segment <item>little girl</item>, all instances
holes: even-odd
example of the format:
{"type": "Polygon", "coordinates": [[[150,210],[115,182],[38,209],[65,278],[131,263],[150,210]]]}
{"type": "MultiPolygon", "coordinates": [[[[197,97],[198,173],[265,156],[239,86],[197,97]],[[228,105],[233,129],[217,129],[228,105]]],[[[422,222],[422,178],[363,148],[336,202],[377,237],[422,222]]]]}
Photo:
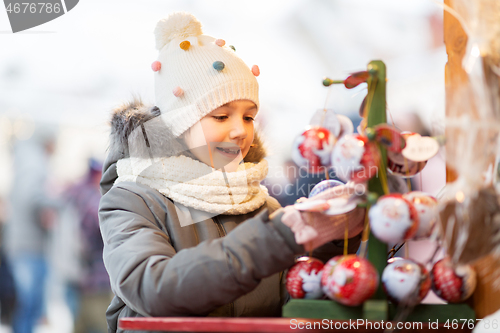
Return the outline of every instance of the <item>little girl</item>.
{"type": "MultiPolygon", "coordinates": [[[[332,228],[332,220],[319,213],[301,214],[291,206],[282,209],[259,183],[267,176],[267,165],[262,144],[254,131],[254,121],[259,109],[257,67],[249,68],[224,41],[202,34],[201,25],[190,13],[175,13],[158,23],[155,32],[159,56],[152,66],[155,78],[156,106],[151,107],[135,101],[114,110],[112,118],[111,147],[104,167],[101,183],[102,197],[99,211],[101,230],[104,241],[104,260],[115,296],[106,314],[110,332],[118,332],[118,318],[140,316],[279,316],[287,294],[283,289],[283,271],[293,265],[295,257],[316,248],[314,254],[325,260],[342,252],[344,223],[338,228],[332,228]]],[[[363,223],[364,210],[359,209],[360,213],[349,224],[350,250],[356,252],[363,223]]]]}

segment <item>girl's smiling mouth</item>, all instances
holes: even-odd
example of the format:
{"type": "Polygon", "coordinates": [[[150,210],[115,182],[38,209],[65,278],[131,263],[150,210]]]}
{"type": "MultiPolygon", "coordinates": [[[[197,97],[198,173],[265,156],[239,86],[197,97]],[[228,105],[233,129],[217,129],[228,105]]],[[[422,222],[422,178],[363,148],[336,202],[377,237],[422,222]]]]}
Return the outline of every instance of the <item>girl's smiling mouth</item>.
{"type": "Polygon", "coordinates": [[[223,147],[216,147],[217,151],[221,153],[223,155],[234,159],[236,157],[241,153],[241,149],[238,147],[225,148],[223,147]]]}

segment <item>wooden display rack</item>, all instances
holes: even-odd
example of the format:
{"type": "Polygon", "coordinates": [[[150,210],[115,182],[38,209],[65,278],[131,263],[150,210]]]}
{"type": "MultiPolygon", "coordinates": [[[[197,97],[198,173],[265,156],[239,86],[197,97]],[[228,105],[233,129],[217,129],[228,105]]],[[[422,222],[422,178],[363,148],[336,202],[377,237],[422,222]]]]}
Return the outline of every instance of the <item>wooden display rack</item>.
{"type": "MultiPolygon", "coordinates": [[[[382,289],[382,285],[380,282],[378,288],[372,298],[362,305],[355,307],[345,306],[334,301],[326,300],[315,300],[293,299],[283,307],[283,317],[296,318],[321,318],[341,320],[355,319],[380,320],[392,320],[396,313],[395,307],[387,301],[385,294],[382,289]]],[[[367,113],[367,128],[371,128],[377,125],[386,123],[386,67],[382,61],[376,60],[370,62],[367,67],[368,74],[369,72],[367,105],[369,109],[367,113]]],[[[466,304],[422,304],[417,306],[405,320],[410,321],[421,321],[425,322],[438,320],[443,323],[448,319],[475,319],[475,312],[466,304]]],[[[387,245],[380,241],[370,233],[368,244],[368,258],[377,270],[380,278],[387,262],[387,245]]],[[[380,196],[385,195],[381,179],[387,179],[386,152],[385,148],[381,146],[381,165],[379,169],[378,177],[374,177],[368,181],[368,190],[380,196]]]]}

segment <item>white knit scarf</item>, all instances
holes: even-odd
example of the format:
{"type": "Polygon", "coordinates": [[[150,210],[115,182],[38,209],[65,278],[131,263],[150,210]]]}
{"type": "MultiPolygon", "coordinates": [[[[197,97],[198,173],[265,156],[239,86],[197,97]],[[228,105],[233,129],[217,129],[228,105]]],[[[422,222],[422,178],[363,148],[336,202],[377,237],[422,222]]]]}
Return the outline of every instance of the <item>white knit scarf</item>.
{"type": "Polygon", "coordinates": [[[267,176],[268,168],[267,160],[263,160],[256,164],[252,163],[241,163],[236,172],[227,172],[215,171],[209,166],[201,162],[185,156],[176,156],[165,158],[158,158],[153,162],[147,159],[132,158],[122,159],[117,162],[117,169],[118,177],[114,184],[122,182],[136,182],[153,188],[174,201],[193,208],[210,213],[236,215],[252,212],[264,204],[269,191],[259,183],[267,176]]]}

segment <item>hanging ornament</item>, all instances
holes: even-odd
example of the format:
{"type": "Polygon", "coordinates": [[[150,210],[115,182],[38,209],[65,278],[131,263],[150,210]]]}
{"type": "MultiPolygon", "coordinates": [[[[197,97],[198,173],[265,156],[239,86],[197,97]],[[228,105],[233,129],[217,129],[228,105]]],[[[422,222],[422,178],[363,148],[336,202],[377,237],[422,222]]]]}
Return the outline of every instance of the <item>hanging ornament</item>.
{"type": "Polygon", "coordinates": [[[357,306],[361,304],[366,300],[372,296],[378,286],[378,275],[376,270],[368,260],[354,255],[348,255],[346,256],[337,256],[329,260],[323,269],[323,274],[321,280],[323,290],[328,297],[342,304],[350,306],[357,306]]]}
{"type": "Polygon", "coordinates": [[[380,240],[389,244],[399,243],[414,236],[418,228],[419,224],[418,213],[412,203],[399,194],[388,194],[379,198],[377,202],[369,211],[370,228],[374,235],[380,240]]]}
{"type": "Polygon", "coordinates": [[[320,173],[324,172],[326,168],[330,166],[330,160],[331,152],[335,143],[335,138],[328,130],[322,127],[313,127],[308,129],[295,139],[292,151],[292,160],[300,167],[307,167],[309,172],[314,173],[320,173]]]}
{"type": "MultiPolygon", "coordinates": [[[[387,152],[388,163],[387,166],[389,170],[393,173],[403,177],[409,177],[413,176],[423,170],[428,160],[420,161],[415,161],[407,158],[403,155],[405,150],[409,149],[413,151],[417,149],[415,145],[411,146],[412,139],[409,144],[407,144],[403,150],[398,152],[390,151],[387,152]]],[[[420,135],[416,133],[408,132],[402,132],[401,135],[405,139],[407,143],[409,138],[416,136],[420,137],[420,135]]]]}
{"type": "MultiPolygon", "coordinates": [[[[376,126],[372,129],[370,134],[374,136],[374,139],[382,145],[389,151],[394,152],[401,153],[405,147],[406,143],[404,138],[401,134],[399,130],[398,130],[393,127],[386,124],[381,124],[376,126]]],[[[369,133],[367,130],[367,136],[369,133]]]]}
{"type": "Polygon", "coordinates": [[[416,233],[414,237],[418,239],[419,238],[425,238],[430,237],[434,227],[437,223],[438,219],[437,199],[430,195],[426,193],[417,191],[413,191],[403,195],[403,197],[412,203],[416,209],[419,219],[419,226],[416,233]]]}
{"type": "Polygon", "coordinates": [[[431,286],[431,281],[429,273],[422,264],[421,264],[409,259],[397,259],[387,265],[382,274],[382,282],[383,288],[387,295],[390,301],[396,304],[411,306],[418,305],[427,294],[431,286]]]}
{"type": "Polygon", "coordinates": [[[470,265],[459,265],[454,268],[448,256],[447,257],[435,263],[431,271],[432,287],[437,296],[450,303],[458,303],[465,300],[471,296],[476,286],[477,279],[476,278],[476,273],[470,265]]]}
{"type": "Polygon", "coordinates": [[[341,138],[335,146],[332,155],[332,164],[335,170],[337,177],[344,181],[364,182],[377,174],[378,169],[379,159],[380,159],[378,149],[375,143],[369,142],[367,138],[363,136],[354,134],[355,135],[347,135],[341,138]]]}
{"type": "Polygon", "coordinates": [[[296,264],[289,269],[286,278],[286,287],[288,292],[292,298],[319,299],[324,295],[321,286],[321,278],[324,265],[320,260],[310,257],[302,257],[297,260],[296,264]]]}
{"type": "Polygon", "coordinates": [[[309,199],[315,196],[320,193],[332,188],[339,186],[344,185],[342,182],[335,180],[323,180],[314,186],[309,195],[309,199]]]}
{"type": "Polygon", "coordinates": [[[349,134],[353,134],[354,127],[351,120],[347,117],[343,115],[336,114],[332,109],[322,109],[316,111],[311,120],[309,124],[313,127],[323,127],[330,131],[334,135],[337,140],[343,136],[349,134]]]}

